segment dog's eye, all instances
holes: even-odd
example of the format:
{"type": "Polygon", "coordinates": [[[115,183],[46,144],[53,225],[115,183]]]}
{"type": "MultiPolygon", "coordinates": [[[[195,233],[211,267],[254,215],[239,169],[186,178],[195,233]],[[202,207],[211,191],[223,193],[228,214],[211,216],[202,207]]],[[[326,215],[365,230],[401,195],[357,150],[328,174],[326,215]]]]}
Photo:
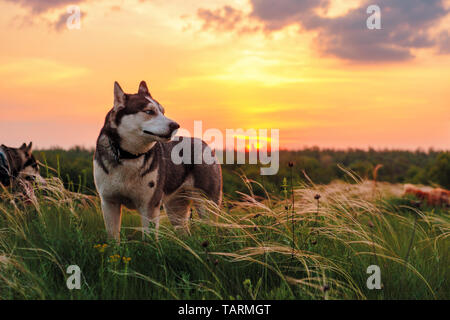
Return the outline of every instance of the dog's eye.
{"type": "Polygon", "coordinates": [[[144,112],[149,115],[155,115],[155,111],[153,110],[145,110],[144,112]]]}

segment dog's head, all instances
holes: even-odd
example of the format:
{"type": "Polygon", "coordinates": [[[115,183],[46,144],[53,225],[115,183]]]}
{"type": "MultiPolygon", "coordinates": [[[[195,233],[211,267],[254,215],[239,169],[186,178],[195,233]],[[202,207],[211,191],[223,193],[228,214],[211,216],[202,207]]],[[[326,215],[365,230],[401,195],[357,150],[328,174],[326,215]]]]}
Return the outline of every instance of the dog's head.
{"type": "Polygon", "coordinates": [[[13,148],[3,145],[1,146],[4,152],[8,153],[7,160],[7,164],[2,166],[2,183],[8,185],[11,179],[17,178],[19,180],[33,181],[37,180],[43,182],[44,180],[39,173],[39,167],[37,162],[35,158],[32,154],[32,142],[28,143],[30,144],[23,143],[21,147],[17,148],[13,148]]]}
{"type": "Polygon", "coordinates": [[[42,178],[39,173],[39,166],[35,158],[32,154],[32,142],[28,143],[30,144],[23,143],[20,148],[16,149],[21,161],[21,168],[18,176],[20,179],[29,180],[27,181],[41,180],[42,178]]]}
{"type": "Polygon", "coordinates": [[[126,150],[132,152],[139,152],[141,148],[155,141],[167,142],[173,137],[180,126],[174,121],[166,117],[164,108],[152,97],[145,82],[143,80],[139,86],[138,94],[126,94],[117,82],[115,82],[114,89],[114,106],[112,111],[110,120],[116,128],[121,141],[124,145],[126,150]]]}

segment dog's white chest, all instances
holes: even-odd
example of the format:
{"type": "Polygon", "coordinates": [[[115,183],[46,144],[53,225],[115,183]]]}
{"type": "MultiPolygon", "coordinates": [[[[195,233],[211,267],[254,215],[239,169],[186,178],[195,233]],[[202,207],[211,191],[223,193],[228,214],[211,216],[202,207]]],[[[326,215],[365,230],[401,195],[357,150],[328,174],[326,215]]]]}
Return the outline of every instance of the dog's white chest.
{"type": "Polygon", "coordinates": [[[143,175],[145,171],[144,158],[128,160],[122,160],[121,164],[109,170],[108,174],[98,165],[97,161],[94,161],[94,172],[95,182],[99,193],[102,198],[118,202],[125,205],[131,209],[138,209],[147,205],[152,197],[157,184],[157,169],[143,175]]]}

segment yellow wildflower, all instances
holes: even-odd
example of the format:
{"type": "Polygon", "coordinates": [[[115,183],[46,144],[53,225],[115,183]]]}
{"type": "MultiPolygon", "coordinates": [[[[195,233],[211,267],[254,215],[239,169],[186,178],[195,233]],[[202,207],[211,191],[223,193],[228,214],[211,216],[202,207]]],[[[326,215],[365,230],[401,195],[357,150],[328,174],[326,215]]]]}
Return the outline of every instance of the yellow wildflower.
{"type": "Polygon", "coordinates": [[[116,255],[113,255],[109,256],[109,262],[111,263],[115,263],[119,261],[120,261],[120,255],[114,254],[116,255]]]}
{"type": "Polygon", "coordinates": [[[125,264],[127,264],[131,261],[131,257],[124,257],[126,256],[122,257],[122,259],[125,264]]]}
{"type": "Polygon", "coordinates": [[[94,245],[94,248],[98,250],[101,253],[103,253],[108,246],[108,244],[98,244],[94,245]]]}

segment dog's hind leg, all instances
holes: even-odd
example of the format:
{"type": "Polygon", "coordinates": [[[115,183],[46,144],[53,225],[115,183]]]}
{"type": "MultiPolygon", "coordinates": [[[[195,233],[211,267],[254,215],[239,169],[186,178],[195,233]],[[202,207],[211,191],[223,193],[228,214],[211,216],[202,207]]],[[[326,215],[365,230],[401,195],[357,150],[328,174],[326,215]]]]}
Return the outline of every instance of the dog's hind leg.
{"type": "Polygon", "coordinates": [[[208,211],[205,207],[205,205],[197,201],[195,201],[194,204],[194,206],[198,214],[201,219],[209,219],[209,216],[208,211]]]}
{"type": "Polygon", "coordinates": [[[120,241],[121,216],[122,216],[121,211],[121,204],[119,203],[109,201],[102,199],[101,203],[104,220],[106,229],[108,234],[108,238],[111,238],[120,241]]]}
{"type": "Polygon", "coordinates": [[[216,227],[216,232],[219,232],[218,228],[219,216],[221,212],[219,206],[211,202],[213,201],[203,198],[196,198],[193,203],[193,205],[195,208],[201,220],[205,223],[216,227]]]}
{"type": "Polygon", "coordinates": [[[158,234],[160,219],[160,207],[158,204],[158,206],[151,208],[146,207],[139,210],[141,216],[142,228],[142,239],[145,240],[146,235],[150,234],[149,229],[150,223],[151,221],[154,225],[155,231],[155,237],[158,242],[158,234]]]}
{"type": "Polygon", "coordinates": [[[189,224],[190,208],[192,200],[185,196],[177,195],[164,202],[164,207],[166,211],[168,217],[171,223],[175,229],[179,229],[188,234],[189,234],[189,224]]]}

